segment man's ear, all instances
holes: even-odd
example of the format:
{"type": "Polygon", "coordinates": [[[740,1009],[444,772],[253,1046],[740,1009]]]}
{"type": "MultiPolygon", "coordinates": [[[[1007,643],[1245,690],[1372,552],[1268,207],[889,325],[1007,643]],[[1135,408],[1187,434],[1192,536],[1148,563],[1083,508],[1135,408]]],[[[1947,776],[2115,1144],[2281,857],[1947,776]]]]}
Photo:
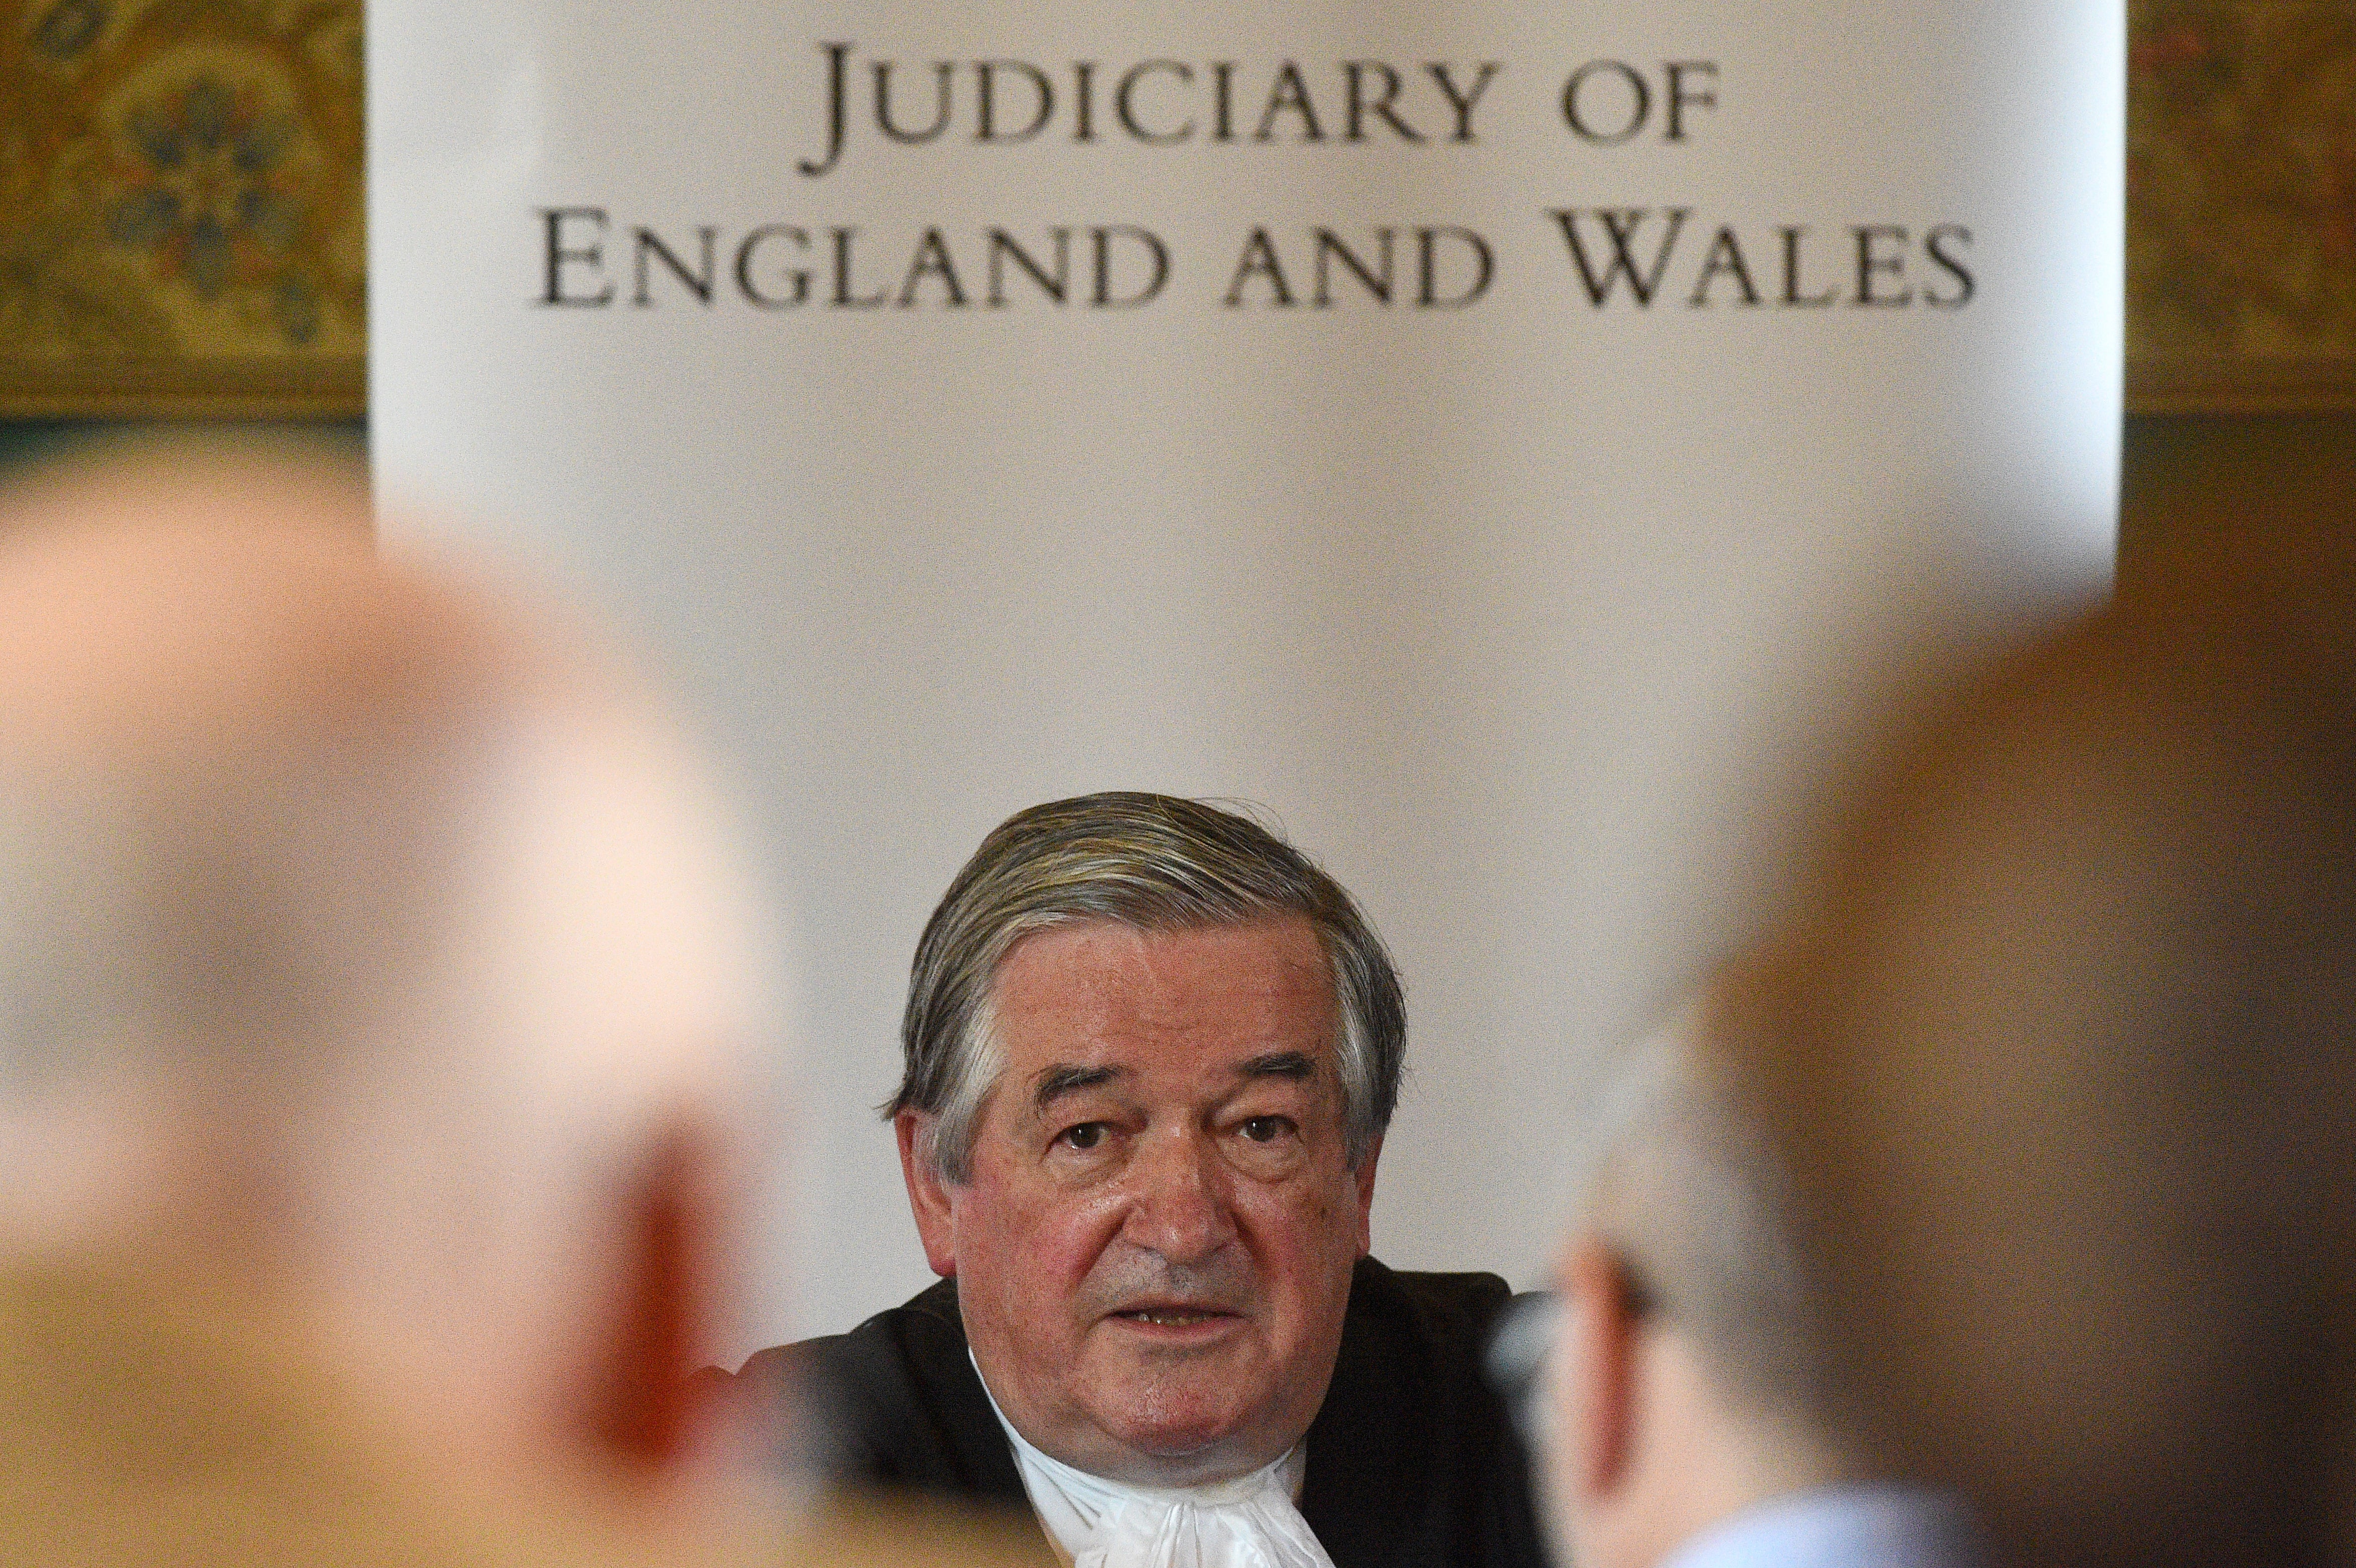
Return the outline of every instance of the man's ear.
{"type": "Polygon", "coordinates": [[[1575,1242],[1558,1270],[1564,1309],[1558,1371],[1562,1453],[1558,1475],[1582,1505],[1612,1497],[1629,1481],[1643,1417],[1638,1392],[1638,1317],[1633,1278],[1624,1259],[1595,1237],[1575,1242]]]}
{"type": "Polygon", "coordinates": [[[927,1113],[904,1109],[894,1117],[900,1160],[912,1210],[930,1268],[941,1277],[953,1277],[957,1271],[956,1217],[951,1189],[924,1153],[937,1118],[927,1113]]]}
{"type": "Polygon", "coordinates": [[[603,1347],[603,1365],[590,1378],[586,1416],[593,1442],[618,1460],[650,1474],[670,1469],[695,1452],[702,1437],[710,1403],[694,1373],[704,1365],[723,1292],[721,1276],[724,1224],[719,1195],[723,1189],[714,1142],[699,1127],[684,1123],[670,1127],[649,1147],[647,1158],[616,1195],[620,1309],[603,1347]]]}
{"type": "Polygon", "coordinates": [[[1382,1136],[1377,1135],[1369,1144],[1364,1157],[1352,1174],[1355,1181],[1357,1213],[1356,1256],[1363,1258],[1371,1253],[1371,1206],[1374,1194],[1377,1164],[1383,1143],[1382,1136]]]}

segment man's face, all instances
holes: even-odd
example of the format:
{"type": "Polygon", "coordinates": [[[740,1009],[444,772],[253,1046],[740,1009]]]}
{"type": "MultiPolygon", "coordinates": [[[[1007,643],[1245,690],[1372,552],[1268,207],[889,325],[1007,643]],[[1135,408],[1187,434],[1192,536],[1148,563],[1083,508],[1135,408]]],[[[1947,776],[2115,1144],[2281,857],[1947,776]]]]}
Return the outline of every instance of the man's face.
{"type": "Polygon", "coordinates": [[[1277,1458],[1301,1438],[1322,1404],[1340,1339],[1354,1262],[1367,1252],[1374,1150],[1355,1173],[1347,1167],[1333,1050],[1338,1023],[1330,972],[1310,923],[1291,920],[1151,934],[1101,922],[1052,930],[1022,942],[1000,966],[994,1001],[1004,1069],[979,1120],[969,1183],[943,1185],[911,1158],[915,1116],[902,1118],[904,1160],[932,1266],[958,1278],[963,1317],[978,1364],[1006,1416],[1042,1450],[1092,1473],[1144,1484],[1184,1484],[1240,1475],[1277,1458]]]}

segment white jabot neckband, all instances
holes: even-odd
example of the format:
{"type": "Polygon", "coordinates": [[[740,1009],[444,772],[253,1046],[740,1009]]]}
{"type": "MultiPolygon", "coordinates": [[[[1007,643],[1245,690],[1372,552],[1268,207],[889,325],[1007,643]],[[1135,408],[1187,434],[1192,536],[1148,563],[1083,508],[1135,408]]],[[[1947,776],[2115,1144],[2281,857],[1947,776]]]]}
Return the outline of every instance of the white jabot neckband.
{"type": "Polygon", "coordinates": [[[984,1392],[1013,1449],[1027,1494],[1058,1554],[1074,1568],[1333,1568],[1332,1561],[1309,1528],[1294,1501],[1304,1467],[1301,1445],[1262,1468],[1228,1481],[1171,1488],[1134,1487],[1088,1474],[1041,1452],[1009,1422],[982,1378],[984,1392]]]}

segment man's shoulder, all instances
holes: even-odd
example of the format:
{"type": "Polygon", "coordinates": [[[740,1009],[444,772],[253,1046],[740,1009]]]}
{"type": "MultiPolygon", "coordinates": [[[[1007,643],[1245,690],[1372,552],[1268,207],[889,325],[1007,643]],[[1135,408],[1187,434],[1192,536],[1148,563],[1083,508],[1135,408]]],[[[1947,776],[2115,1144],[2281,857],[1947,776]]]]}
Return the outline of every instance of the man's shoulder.
{"type": "Polygon", "coordinates": [[[847,1332],[813,1338],[762,1350],[745,1361],[734,1380],[765,1388],[782,1388],[814,1371],[822,1375],[851,1374],[891,1365],[953,1366],[966,1361],[966,1341],[953,1279],[943,1279],[902,1305],[878,1312],[847,1332]]]}
{"type": "Polygon", "coordinates": [[[1369,1257],[1357,1264],[1327,1401],[1318,1418],[1327,1441],[1359,1437],[1385,1442],[1398,1420],[1437,1421],[1451,1428],[1451,1440],[1474,1440],[1484,1445],[1505,1437],[1508,1418],[1486,1371],[1487,1348],[1514,1294],[1505,1280],[1492,1274],[1396,1271],[1369,1257]]]}
{"type": "Polygon", "coordinates": [[[879,1312],[846,1333],[807,1339],[755,1354],[728,1383],[730,1395],[795,1414],[786,1423],[809,1448],[806,1460],[850,1488],[905,1491],[987,1502],[1021,1503],[1023,1494],[1009,1445],[969,1358],[954,1283],[945,1279],[901,1306],[879,1312]]]}
{"type": "Polygon", "coordinates": [[[1505,1281],[1492,1274],[1396,1271],[1367,1258],[1356,1264],[1348,1312],[1327,1398],[1308,1435],[1309,1466],[1301,1509],[1335,1563],[1375,1564],[1459,1563],[1494,1568],[1543,1563],[1528,1488],[1526,1462],[1501,1397],[1486,1380],[1485,1349],[1513,1293],[1505,1281]]]}
{"type": "Polygon", "coordinates": [[[1494,1329],[1499,1316],[1514,1297],[1510,1285],[1498,1275],[1483,1272],[1439,1272],[1394,1270],[1371,1257],[1360,1260],[1354,1273],[1349,1315],[1364,1322],[1383,1324],[1437,1342],[1468,1346],[1477,1354],[1494,1329]]]}

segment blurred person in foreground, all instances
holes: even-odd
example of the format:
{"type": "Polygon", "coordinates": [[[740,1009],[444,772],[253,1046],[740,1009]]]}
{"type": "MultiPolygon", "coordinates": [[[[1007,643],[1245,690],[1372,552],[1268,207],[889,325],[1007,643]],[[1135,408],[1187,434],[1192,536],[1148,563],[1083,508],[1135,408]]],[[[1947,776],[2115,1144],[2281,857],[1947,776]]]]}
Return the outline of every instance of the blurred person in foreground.
{"type": "Polygon", "coordinates": [[[0,1561],[110,1563],[776,1562],[796,1550],[745,1484],[754,1467],[681,1392],[723,1323],[755,1050],[771,1042],[755,912],[691,756],[642,688],[591,642],[446,576],[378,556],[358,485],[323,472],[223,458],[72,474],[11,496],[0,517],[0,1561]]]}
{"type": "Polygon", "coordinates": [[[1731,970],[1622,1062],[1601,1104],[1581,1208],[1558,1269],[1557,1317],[1535,1412],[1549,1428],[1545,1478],[1560,1561],[1586,1568],[1966,1568],[1980,1562],[1976,1537],[1953,1494],[1877,1479],[1871,1456],[1827,1406],[1826,1349],[1815,1322],[1813,1293],[1787,1237],[1788,1177],[1732,1053],[1751,1001],[1745,970],[1731,970]]]}
{"type": "Polygon", "coordinates": [[[1748,1041],[1779,1136],[1793,1152],[1801,1245],[1825,1283],[1827,1331],[1847,1411],[1913,1475],[1962,1483],[2006,1557],[2022,1564],[2345,1563],[2356,1560],[2356,581],[2345,540],[2319,531],[2247,539],[2249,565],[2160,564],[2143,571],[2116,603],[1971,681],[1880,758],[1824,869],[1820,906],[1768,979],[1768,1024],[1748,1041]]]}

